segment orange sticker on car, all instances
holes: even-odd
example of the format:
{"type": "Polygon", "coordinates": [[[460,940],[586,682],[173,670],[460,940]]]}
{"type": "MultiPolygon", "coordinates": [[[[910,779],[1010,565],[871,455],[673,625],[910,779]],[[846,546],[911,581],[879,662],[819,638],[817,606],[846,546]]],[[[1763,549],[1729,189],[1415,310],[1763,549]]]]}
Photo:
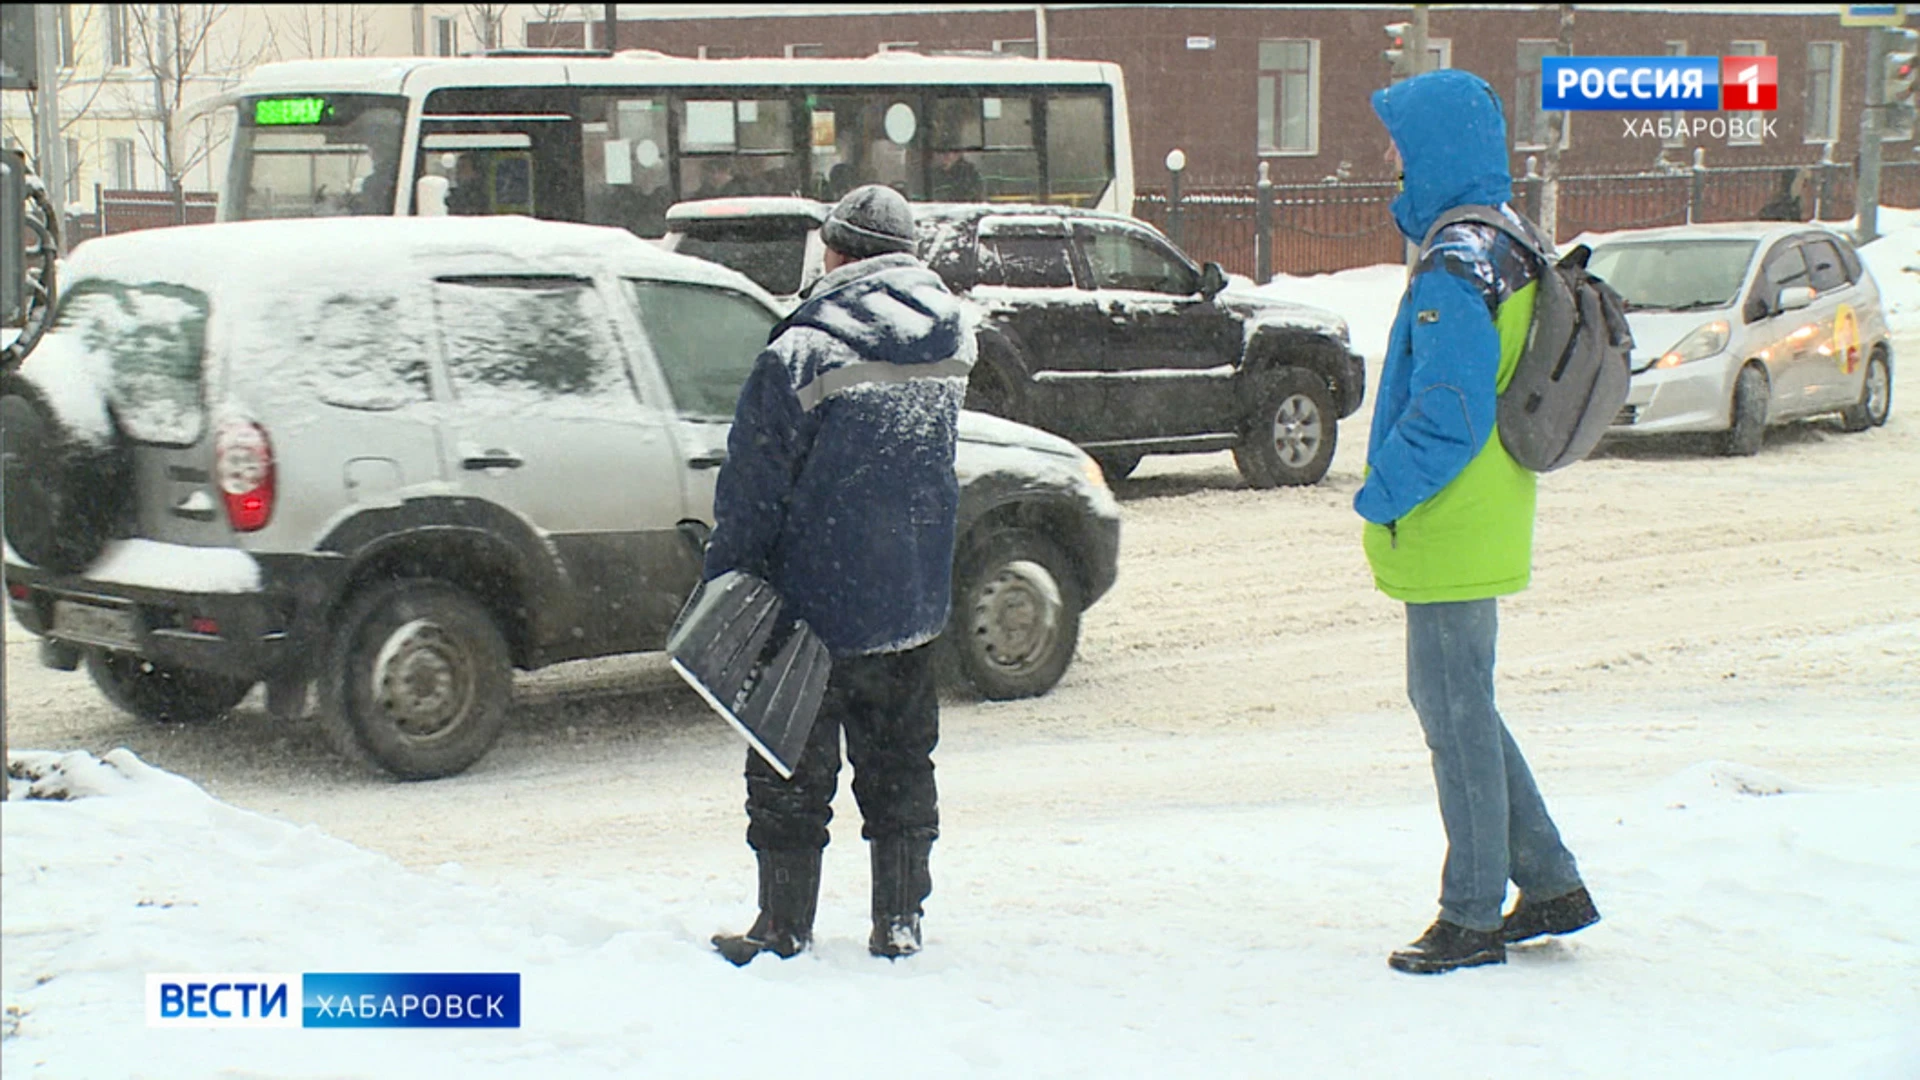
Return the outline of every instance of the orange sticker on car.
{"type": "Polygon", "coordinates": [[[1850,375],[1858,370],[1860,361],[1860,338],[1857,318],[1851,305],[1841,304],[1836,312],[1833,344],[1834,354],[1838,360],[1842,373],[1850,375]]]}

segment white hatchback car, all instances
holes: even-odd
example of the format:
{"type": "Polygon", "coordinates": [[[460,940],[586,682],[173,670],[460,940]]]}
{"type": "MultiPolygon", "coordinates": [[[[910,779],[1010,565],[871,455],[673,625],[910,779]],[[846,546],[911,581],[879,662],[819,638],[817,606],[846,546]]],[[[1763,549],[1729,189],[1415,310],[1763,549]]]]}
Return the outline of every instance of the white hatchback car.
{"type": "Polygon", "coordinates": [[[1850,432],[1884,424],[1890,411],[1893,355],[1879,289],[1847,238],[1815,224],[1758,222],[1684,226],[1615,235],[1595,245],[1587,268],[1618,290],[1626,301],[1635,344],[1630,393],[1608,436],[1637,436],[1695,432],[1715,432],[1724,453],[1750,455],[1760,450],[1766,426],[1835,413],[1850,432]]]}

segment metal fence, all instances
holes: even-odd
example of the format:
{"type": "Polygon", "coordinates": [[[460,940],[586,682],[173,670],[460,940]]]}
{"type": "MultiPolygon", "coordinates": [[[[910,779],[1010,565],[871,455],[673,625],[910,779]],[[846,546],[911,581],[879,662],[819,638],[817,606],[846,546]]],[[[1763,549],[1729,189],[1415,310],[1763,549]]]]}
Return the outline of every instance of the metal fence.
{"type": "MultiPolygon", "coordinates": [[[[1856,177],[1851,163],[1798,164],[1728,167],[1682,166],[1656,172],[1563,176],[1558,182],[1558,242],[1565,243],[1580,234],[1701,222],[1754,220],[1784,193],[1797,191],[1800,220],[1846,221],[1853,217],[1856,177]]],[[[1398,186],[1388,182],[1333,181],[1319,184],[1271,185],[1270,270],[1298,276],[1401,260],[1406,248],[1388,210],[1398,186]]],[[[1170,206],[1166,190],[1143,190],[1136,196],[1135,215],[1167,232],[1196,259],[1216,261],[1231,272],[1258,277],[1261,270],[1259,252],[1260,184],[1236,186],[1212,184],[1181,191],[1178,206],[1170,206]]],[[[1920,162],[1893,162],[1882,165],[1881,205],[1920,209],[1920,162]]],[[[1537,221],[1545,183],[1532,171],[1515,180],[1516,203],[1537,221]]]]}
{"type": "Polygon", "coordinates": [[[212,192],[186,192],[178,196],[170,192],[95,188],[95,213],[69,216],[67,220],[68,249],[96,236],[187,224],[205,224],[215,221],[218,195],[212,192]]]}

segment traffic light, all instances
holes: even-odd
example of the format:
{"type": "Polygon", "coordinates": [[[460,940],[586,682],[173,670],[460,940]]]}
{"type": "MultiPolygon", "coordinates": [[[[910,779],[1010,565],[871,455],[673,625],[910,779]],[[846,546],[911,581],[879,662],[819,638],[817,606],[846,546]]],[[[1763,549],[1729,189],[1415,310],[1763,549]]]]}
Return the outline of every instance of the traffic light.
{"type": "Polygon", "coordinates": [[[1913,124],[1916,74],[1916,42],[1920,37],[1915,31],[1903,28],[1889,31],[1889,48],[1884,60],[1882,99],[1886,107],[1886,128],[1890,130],[1904,130],[1913,124]]]}
{"type": "Polygon", "coordinates": [[[1408,48],[1408,42],[1411,35],[1412,24],[1408,22],[1400,22],[1385,25],[1384,29],[1389,39],[1389,47],[1382,53],[1389,66],[1392,78],[1405,78],[1414,74],[1413,58],[1408,48]]]}

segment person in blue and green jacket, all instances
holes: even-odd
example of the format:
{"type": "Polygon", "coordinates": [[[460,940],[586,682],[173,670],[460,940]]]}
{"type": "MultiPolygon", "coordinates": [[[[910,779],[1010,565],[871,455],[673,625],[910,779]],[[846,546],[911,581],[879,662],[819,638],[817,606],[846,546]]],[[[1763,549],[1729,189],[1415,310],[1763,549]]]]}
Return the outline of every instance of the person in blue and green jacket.
{"type": "MultiPolygon", "coordinates": [[[[1429,747],[1448,844],[1438,918],[1418,940],[1388,957],[1397,970],[1423,974],[1505,961],[1505,944],[1580,929],[1600,918],[1518,747],[1494,706],[1494,673],[1498,599],[1529,585],[1537,478],[1508,455],[1495,430],[1497,396],[1510,380],[1526,340],[1540,266],[1504,232],[1487,224],[1459,223],[1440,229],[1413,269],[1390,333],[1369,440],[1367,476],[1353,506],[1364,520],[1364,546],[1378,589],[1407,606],[1407,689],[1429,747]],[[1513,911],[1502,916],[1509,879],[1520,891],[1513,911]]],[[[1401,232],[1418,244],[1445,212],[1462,205],[1489,205],[1513,214],[1503,105],[1485,80],[1454,68],[1427,73],[1374,93],[1371,104],[1392,138],[1388,160],[1400,163],[1404,185],[1391,210],[1401,232]]]]}

